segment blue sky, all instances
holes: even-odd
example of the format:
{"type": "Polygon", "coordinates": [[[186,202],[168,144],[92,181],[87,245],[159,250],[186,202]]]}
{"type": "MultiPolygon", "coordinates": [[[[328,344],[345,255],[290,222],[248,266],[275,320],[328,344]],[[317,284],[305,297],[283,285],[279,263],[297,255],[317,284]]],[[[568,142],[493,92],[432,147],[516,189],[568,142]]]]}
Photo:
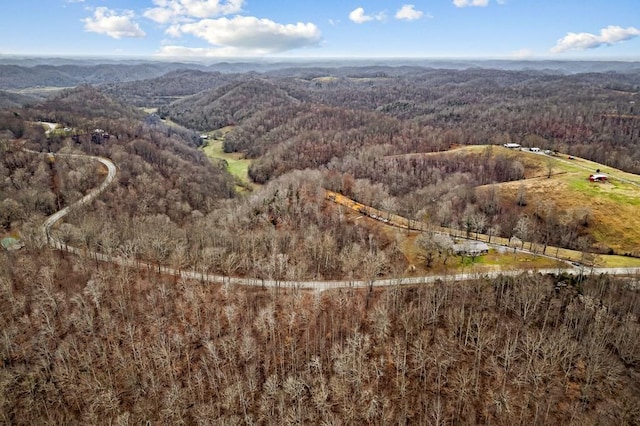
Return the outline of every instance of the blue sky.
{"type": "Polygon", "coordinates": [[[458,58],[504,58],[607,59],[640,60],[640,0],[25,0],[15,1],[3,0],[0,30],[0,54],[24,55],[170,57],[214,58],[219,57],[321,57],[362,58],[373,57],[458,58]]]}

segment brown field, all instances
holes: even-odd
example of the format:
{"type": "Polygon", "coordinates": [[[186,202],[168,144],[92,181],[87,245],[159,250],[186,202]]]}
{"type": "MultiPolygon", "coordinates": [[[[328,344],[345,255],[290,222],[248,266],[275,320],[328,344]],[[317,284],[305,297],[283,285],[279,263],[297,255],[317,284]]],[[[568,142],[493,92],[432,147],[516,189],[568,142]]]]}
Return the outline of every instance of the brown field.
{"type": "MultiPolygon", "coordinates": [[[[502,252],[492,249],[487,255],[476,258],[474,262],[470,262],[470,258],[464,259],[458,256],[450,256],[445,266],[440,262],[435,262],[430,269],[424,265],[424,260],[421,256],[421,251],[415,242],[421,231],[410,231],[402,228],[406,223],[406,219],[395,215],[383,215],[391,218],[391,222],[385,223],[362,214],[358,211],[363,205],[339,194],[329,192],[330,195],[346,218],[354,222],[354,224],[362,223],[371,228],[376,228],[385,234],[389,240],[396,241],[405,257],[408,265],[413,266],[412,270],[407,269],[404,275],[422,275],[464,272],[476,272],[481,273],[499,270],[534,269],[546,269],[567,266],[556,260],[531,254],[515,253],[505,248],[502,252]]],[[[561,253],[569,258],[579,259],[579,253],[568,251],[561,253]]],[[[506,244],[506,240],[493,237],[492,241],[501,242],[506,244]]],[[[486,241],[488,237],[480,235],[480,239],[486,241]]]]}
{"type": "MultiPolygon", "coordinates": [[[[589,212],[591,233],[600,248],[610,248],[620,254],[631,253],[640,254],[640,176],[628,173],[586,160],[578,158],[570,160],[565,155],[554,157],[513,150],[513,155],[519,157],[529,165],[528,170],[538,170],[533,174],[541,177],[520,181],[497,184],[503,201],[507,203],[514,203],[519,187],[524,184],[528,206],[522,208],[524,212],[532,213],[544,203],[555,204],[559,212],[567,216],[583,211],[589,212]],[[590,183],[588,177],[598,169],[610,177],[607,183],[590,183]],[[548,165],[551,160],[551,177],[547,178],[548,165]]],[[[504,149],[499,147],[495,152],[499,152],[504,149]]],[[[483,191],[485,187],[479,187],[478,191],[483,191]]]]}
{"type": "MultiPolygon", "coordinates": [[[[640,176],[625,172],[580,158],[569,159],[566,155],[549,156],[504,148],[500,146],[491,146],[491,155],[504,155],[519,160],[525,167],[525,180],[495,184],[504,203],[513,205],[518,191],[522,184],[526,192],[527,205],[519,208],[524,213],[534,214],[535,210],[546,203],[555,204],[560,216],[569,219],[572,215],[588,212],[590,231],[596,242],[595,247],[601,251],[613,250],[617,254],[640,255],[640,176]],[[598,169],[610,177],[607,183],[591,183],[587,177],[598,169]]],[[[406,219],[391,214],[391,223],[385,224],[364,216],[360,220],[372,221],[372,226],[381,226],[389,236],[399,241],[408,263],[420,268],[419,250],[415,246],[414,241],[418,233],[409,233],[405,230],[390,225],[406,226],[406,219]]],[[[536,268],[552,268],[557,265],[553,260],[537,257],[535,261],[491,252],[474,267],[490,269],[498,266],[505,269],[527,267],[536,268]]],[[[403,158],[418,158],[428,156],[449,156],[463,154],[485,155],[488,146],[457,147],[444,152],[405,154],[403,158]]],[[[616,255],[600,255],[597,259],[597,266],[640,266],[640,259],[616,255]]],[[[581,261],[582,252],[548,246],[547,254],[574,261],[581,261]]],[[[362,206],[348,199],[335,201],[357,211],[362,206]]],[[[476,189],[481,192],[486,190],[489,186],[481,186],[476,189]]],[[[507,242],[494,237],[494,241],[504,244],[507,242]]],[[[480,235],[480,239],[486,241],[489,237],[480,235]]],[[[437,268],[421,272],[437,272],[437,268]]],[[[451,263],[460,261],[452,258],[451,263]]]]}
{"type": "MultiPolygon", "coordinates": [[[[567,155],[548,156],[517,150],[511,150],[498,146],[491,146],[492,155],[505,155],[515,158],[525,166],[525,180],[496,184],[503,202],[515,204],[516,195],[520,186],[524,185],[528,205],[521,210],[531,214],[544,203],[555,204],[561,214],[568,216],[583,210],[589,211],[591,233],[600,249],[611,249],[620,254],[632,253],[636,255],[640,254],[640,182],[640,176],[629,173],[581,158],[569,159],[567,155]],[[588,181],[588,177],[598,169],[610,177],[607,183],[593,183],[588,181]]],[[[486,152],[487,146],[458,147],[446,152],[408,154],[403,157],[442,156],[456,155],[463,153],[480,155],[486,152]]],[[[479,186],[477,191],[485,191],[487,186],[479,186]]]]}

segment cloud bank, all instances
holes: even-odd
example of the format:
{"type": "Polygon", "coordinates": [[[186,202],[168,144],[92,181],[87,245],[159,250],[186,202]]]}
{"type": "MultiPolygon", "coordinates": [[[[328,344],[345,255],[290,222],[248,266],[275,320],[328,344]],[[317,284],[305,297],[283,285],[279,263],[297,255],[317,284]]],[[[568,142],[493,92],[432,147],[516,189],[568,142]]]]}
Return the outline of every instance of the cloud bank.
{"type": "Polygon", "coordinates": [[[411,4],[405,4],[395,13],[395,18],[401,20],[406,20],[410,21],[417,20],[423,17],[423,12],[415,9],[415,5],[411,4]]]}
{"type": "Polygon", "coordinates": [[[214,0],[153,0],[154,8],[147,9],[144,13],[145,17],[158,23],[163,24],[188,20],[192,18],[202,19],[234,14],[241,12],[244,4],[244,0],[228,0],[224,1],[214,0]]]}
{"type": "Polygon", "coordinates": [[[244,51],[248,54],[260,54],[279,53],[303,47],[316,46],[320,43],[321,35],[318,27],[312,23],[280,24],[268,19],[259,19],[255,17],[241,16],[236,16],[232,18],[204,19],[196,22],[170,27],[171,34],[175,36],[189,34],[204,40],[219,49],[210,50],[209,53],[226,47],[228,51],[240,52],[244,51]]]}
{"type": "Polygon", "coordinates": [[[165,34],[176,39],[186,35],[191,35],[207,42],[211,47],[190,47],[169,43],[161,48],[157,54],[163,56],[203,56],[207,57],[222,56],[259,56],[284,52],[300,48],[319,46],[321,34],[317,26],[312,23],[283,24],[267,19],[239,15],[243,8],[245,0],[153,0],[154,7],[146,10],[143,16],[161,25],[166,25],[165,34]]]}
{"type": "Polygon", "coordinates": [[[385,16],[384,12],[380,12],[374,15],[367,15],[362,7],[358,7],[349,13],[348,17],[351,21],[355,23],[360,24],[370,21],[377,20],[375,21],[380,21],[384,20],[386,16],[385,16]]]}
{"type": "Polygon", "coordinates": [[[115,39],[126,38],[134,38],[145,37],[145,33],[135,21],[133,20],[135,16],[133,11],[127,10],[118,13],[105,7],[97,7],[94,12],[94,16],[83,19],[86,32],[94,32],[100,34],[104,34],[115,39]]]}
{"type": "Polygon", "coordinates": [[[484,7],[488,6],[489,0],[453,0],[453,4],[457,7],[459,8],[470,7],[484,7]]]}
{"type": "Polygon", "coordinates": [[[619,26],[614,26],[610,25],[605,28],[601,29],[599,34],[585,33],[576,33],[570,32],[564,37],[558,40],[556,44],[551,50],[552,53],[560,53],[571,50],[581,50],[592,49],[604,46],[608,46],[640,36],[640,30],[634,27],[623,28],[619,26]]]}
{"type": "Polygon", "coordinates": [[[534,51],[530,49],[526,48],[523,48],[518,50],[511,53],[510,57],[514,59],[526,59],[534,57],[534,51]]]}

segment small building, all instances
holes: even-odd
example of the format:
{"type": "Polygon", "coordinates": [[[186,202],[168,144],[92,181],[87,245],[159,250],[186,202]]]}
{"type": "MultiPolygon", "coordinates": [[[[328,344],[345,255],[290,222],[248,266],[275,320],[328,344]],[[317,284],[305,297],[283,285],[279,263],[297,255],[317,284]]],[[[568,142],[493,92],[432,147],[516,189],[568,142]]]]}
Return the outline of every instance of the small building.
{"type": "Polygon", "coordinates": [[[486,243],[479,241],[464,241],[459,243],[453,244],[453,251],[456,255],[465,256],[478,256],[486,254],[489,252],[489,247],[486,243]]]}
{"type": "Polygon", "coordinates": [[[96,144],[101,144],[101,143],[110,139],[110,137],[109,133],[108,133],[102,129],[98,129],[93,130],[91,137],[91,141],[96,144]]]}
{"type": "Polygon", "coordinates": [[[604,174],[600,173],[595,173],[597,174],[591,174],[589,177],[589,181],[594,182],[605,182],[608,180],[608,176],[604,174]]]}
{"type": "Polygon", "coordinates": [[[513,149],[517,149],[521,148],[521,145],[516,143],[507,143],[503,145],[506,148],[513,149]]]}
{"type": "Polygon", "coordinates": [[[21,241],[15,238],[11,237],[7,237],[0,240],[0,246],[4,249],[8,251],[12,251],[21,249],[24,245],[21,241]]]}

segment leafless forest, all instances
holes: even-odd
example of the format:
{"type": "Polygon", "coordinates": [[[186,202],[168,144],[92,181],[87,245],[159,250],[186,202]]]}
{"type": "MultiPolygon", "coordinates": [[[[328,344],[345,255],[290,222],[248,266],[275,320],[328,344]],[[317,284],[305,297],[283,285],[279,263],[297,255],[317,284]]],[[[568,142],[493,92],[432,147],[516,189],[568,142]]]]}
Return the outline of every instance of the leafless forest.
{"type": "MultiPolygon", "coordinates": [[[[344,280],[402,276],[410,266],[397,239],[365,221],[358,221],[325,198],[327,188],[374,207],[470,233],[481,232],[599,253],[614,253],[614,248],[595,244],[588,208],[563,211],[553,205],[527,206],[524,197],[507,202],[491,185],[516,181],[531,173],[529,164],[488,150],[477,156],[452,155],[408,157],[404,154],[441,152],[460,145],[519,143],[590,159],[631,172],[640,173],[639,71],[566,73],[548,70],[446,69],[399,67],[288,68],[245,73],[203,69],[180,69],[171,65],[165,74],[150,68],[135,81],[123,81],[124,69],[115,68],[113,79],[63,90],[50,98],[24,99],[0,92],[8,107],[0,111],[0,236],[19,236],[24,248],[0,253],[0,422],[6,424],[427,424],[439,425],[488,424],[640,424],[640,285],[636,279],[618,279],[608,276],[527,275],[372,290],[339,289],[324,292],[238,287],[162,276],[151,270],[120,267],[46,247],[40,228],[45,218],[100,185],[106,170],[81,158],[39,156],[26,151],[81,153],[108,157],[119,167],[115,183],[87,207],[74,211],[53,231],[57,239],[78,248],[171,267],[224,275],[286,280],[344,280]],[[241,193],[223,161],[212,161],[203,154],[201,133],[225,128],[224,149],[252,159],[248,174],[257,187],[241,193]],[[59,124],[58,130],[46,134],[41,121],[59,124]]],[[[2,89],[27,84],[40,75],[31,70],[3,82],[2,89]]],[[[77,70],[64,82],[89,77],[77,70]]],[[[638,256],[640,248],[631,247],[621,254],[638,256]]]]}
{"type": "Polygon", "coordinates": [[[608,277],[593,277],[580,282],[547,277],[483,280],[461,283],[441,283],[428,287],[387,289],[375,292],[344,290],[316,293],[235,288],[140,274],[130,270],[92,264],[90,260],[48,252],[33,252],[1,256],[2,386],[2,422],[11,424],[138,423],[261,424],[637,424],[640,419],[638,404],[638,365],[640,361],[638,292],[608,277]]]}

